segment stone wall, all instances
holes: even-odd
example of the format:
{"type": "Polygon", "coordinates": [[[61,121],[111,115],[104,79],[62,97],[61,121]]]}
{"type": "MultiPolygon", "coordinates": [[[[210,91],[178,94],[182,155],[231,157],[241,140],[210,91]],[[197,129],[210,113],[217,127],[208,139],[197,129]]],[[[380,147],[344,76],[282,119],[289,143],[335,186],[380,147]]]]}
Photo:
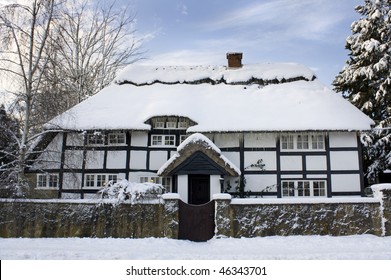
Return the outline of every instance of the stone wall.
{"type": "Polygon", "coordinates": [[[304,200],[300,202],[294,199],[280,199],[276,200],[256,199],[231,199],[230,195],[218,195],[214,197],[216,204],[216,236],[237,237],[250,237],[279,235],[283,236],[292,235],[330,235],[337,236],[361,234],[373,234],[379,236],[391,236],[391,186],[381,186],[375,190],[375,198],[340,199],[304,200]]]}
{"type": "Polygon", "coordinates": [[[167,204],[114,204],[71,202],[67,202],[63,200],[54,201],[34,200],[9,200],[5,201],[3,199],[0,203],[0,237],[52,237],[56,238],[61,237],[101,237],[128,238],[161,237],[166,237],[177,238],[176,232],[165,226],[168,220],[172,223],[176,219],[171,210],[166,208],[167,204]]]}
{"type": "MultiPolygon", "coordinates": [[[[391,236],[391,185],[384,188],[380,187],[375,193],[375,198],[357,198],[356,201],[339,199],[305,200],[300,203],[296,200],[273,199],[232,199],[229,194],[214,194],[215,206],[215,237],[250,237],[280,235],[336,235],[373,234],[379,236],[391,236]]],[[[162,203],[154,204],[131,204],[125,203],[119,204],[58,200],[0,200],[0,237],[101,237],[128,238],[163,237],[177,239],[180,220],[179,213],[179,194],[164,194],[162,203]]]]}

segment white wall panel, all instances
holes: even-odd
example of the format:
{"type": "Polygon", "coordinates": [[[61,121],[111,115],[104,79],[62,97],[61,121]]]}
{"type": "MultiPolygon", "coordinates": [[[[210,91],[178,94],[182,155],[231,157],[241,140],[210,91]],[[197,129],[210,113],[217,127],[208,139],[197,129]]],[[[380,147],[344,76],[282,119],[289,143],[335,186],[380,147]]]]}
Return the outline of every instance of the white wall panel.
{"type": "Polygon", "coordinates": [[[145,151],[131,151],[130,158],[130,168],[133,169],[146,169],[146,162],[147,152],[145,151]]]}
{"type": "Polygon", "coordinates": [[[358,153],[354,151],[332,151],[331,153],[330,151],[331,170],[359,170],[359,162],[358,153]]]}
{"type": "Polygon", "coordinates": [[[239,147],[239,134],[235,133],[222,133],[220,134],[215,134],[214,137],[214,143],[220,148],[226,148],[239,147]]]}
{"type": "Polygon", "coordinates": [[[260,168],[256,167],[249,167],[252,165],[256,164],[258,160],[262,160],[262,161],[265,166],[264,165],[264,170],[270,171],[275,170],[276,170],[276,152],[272,151],[260,151],[258,152],[245,152],[244,155],[244,164],[245,168],[248,168],[245,170],[252,170],[256,171],[257,170],[261,170],[260,168]]]}
{"type": "Polygon", "coordinates": [[[151,151],[150,154],[150,169],[154,170],[158,170],[163,164],[167,162],[167,151],[151,151]]]}
{"type": "MultiPolygon", "coordinates": [[[[64,173],[63,176],[63,189],[79,189],[81,188],[82,174],[80,173],[64,173]]],[[[80,198],[80,195],[79,196],[80,198]]]]}
{"type": "Polygon", "coordinates": [[[276,147],[276,136],[275,134],[257,133],[246,133],[244,136],[244,147],[249,148],[257,148],[261,147],[274,148],[276,147]]]}
{"type": "Polygon", "coordinates": [[[306,156],[306,169],[311,171],[316,170],[327,170],[327,163],[326,156],[306,156]]]}
{"type": "Polygon", "coordinates": [[[83,160],[83,151],[79,150],[66,150],[65,152],[64,169],[80,169],[82,168],[83,160]]]}
{"type": "MultiPolygon", "coordinates": [[[[245,191],[248,191],[259,192],[266,189],[265,188],[269,186],[276,185],[277,183],[277,176],[275,175],[271,175],[267,174],[269,175],[245,175],[246,180],[246,184],[245,191]]],[[[275,186],[274,189],[270,190],[275,193],[277,190],[275,186]]]]}
{"type": "Polygon", "coordinates": [[[332,191],[335,192],[358,192],[361,190],[360,187],[360,175],[358,174],[335,174],[331,175],[331,181],[332,191]]]}
{"type": "Polygon", "coordinates": [[[302,170],[302,157],[300,156],[281,156],[280,158],[281,170],[284,171],[295,171],[302,170]]]}
{"type": "Polygon", "coordinates": [[[131,133],[131,145],[133,146],[137,146],[146,147],[148,143],[148,133],[146,132],[138,132],[136,131],[131,133]]]}
{"type": "Polygon", "coordinates": [[[357,147],[357,137],[355,132],[336,132],[332,133],[329,133],[329,144],[331,148],[338,147],[357,147]]]}
{"type": "Polygon", "coordinates": [[[239,168],[240,166],[240,156],[239,152],[222,152],[222,156],[223,155],[229,160],[237,167],[239,168]]]}
{"type": "Polygon", "coordinates": [[[126,168],[126,151],[108,151],[107,154],[107,162],[106,167],[109,169],[122,169],[126,168]]]}
{"type": "Polygon", "coordinates": [[[102,151],[87,151],[86,162],[86,169],[94,169],[103,168],[104,154],[104,152],[102,151]]]}

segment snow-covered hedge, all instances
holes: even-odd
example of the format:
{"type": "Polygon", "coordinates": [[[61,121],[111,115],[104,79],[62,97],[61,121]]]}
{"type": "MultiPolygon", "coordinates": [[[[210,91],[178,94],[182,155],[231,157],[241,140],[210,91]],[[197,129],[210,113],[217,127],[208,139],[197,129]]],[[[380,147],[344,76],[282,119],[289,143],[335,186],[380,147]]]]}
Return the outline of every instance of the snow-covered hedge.
{"type": "Polygon", "coordinates": [[[102,199],[110,199],[114,200],[118,203],[128,201],[132,204],[142,202],[148,200],[148,201],[158,199],[160,199],[162,194],[164,193],[164,188],[161,184],[149,183],[140,183],[130,182],[125,179],[115,183],[109,181],[105,188],[100,191],[102,199]]]}

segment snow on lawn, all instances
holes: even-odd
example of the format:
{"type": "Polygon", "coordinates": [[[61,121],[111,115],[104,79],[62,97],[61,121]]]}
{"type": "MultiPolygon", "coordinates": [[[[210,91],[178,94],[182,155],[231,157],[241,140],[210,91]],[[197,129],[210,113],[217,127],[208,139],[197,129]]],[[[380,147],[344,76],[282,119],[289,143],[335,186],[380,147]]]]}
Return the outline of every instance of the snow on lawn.
{"type": "Polygon", "coordinates": [[[187,241],[162,238],[130,239],[119,239],[109,238],[105,239],[89,238],[39,238],[35,239],[25,238],[0,238],[0,260],[29,260],[33,259],[46,260],[151,260],[188,260],[192,259],[203,260],[211,259],[252,260],[264,259],[269,260],[336,260],[340,259],[347,260],[391,260],[391,237],[378,237],[371,235],[358,235],[341,237],[323,236],[293,236],[283,237],[279,236],[235,239],[231,238],[213,239],[204,243],[198,243],[187,241]]]}

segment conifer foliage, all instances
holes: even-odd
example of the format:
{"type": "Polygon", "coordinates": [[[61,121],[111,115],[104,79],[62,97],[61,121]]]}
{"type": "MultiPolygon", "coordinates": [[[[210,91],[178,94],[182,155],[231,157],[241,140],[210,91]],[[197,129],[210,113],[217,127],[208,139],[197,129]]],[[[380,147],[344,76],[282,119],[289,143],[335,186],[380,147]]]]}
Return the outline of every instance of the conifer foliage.
{"type": "Polygon", "coordinates": [[[351,27],[352,33],[346,40],[346,49],[350,51],[349,58],[345,66],[335,79],[333,84],[337,92],[342,92],[343,96],[374,120],[377,125],[372,132],[365,135],[362,138],[365,149],[365,160],[367,167],[367,178],[373,180],[379,172],[391,167],[391,55],[391,0],[365,0],[364,4],[356,7],[356,11],[361,15],[360,19],[352,23],[351,27]]]}

